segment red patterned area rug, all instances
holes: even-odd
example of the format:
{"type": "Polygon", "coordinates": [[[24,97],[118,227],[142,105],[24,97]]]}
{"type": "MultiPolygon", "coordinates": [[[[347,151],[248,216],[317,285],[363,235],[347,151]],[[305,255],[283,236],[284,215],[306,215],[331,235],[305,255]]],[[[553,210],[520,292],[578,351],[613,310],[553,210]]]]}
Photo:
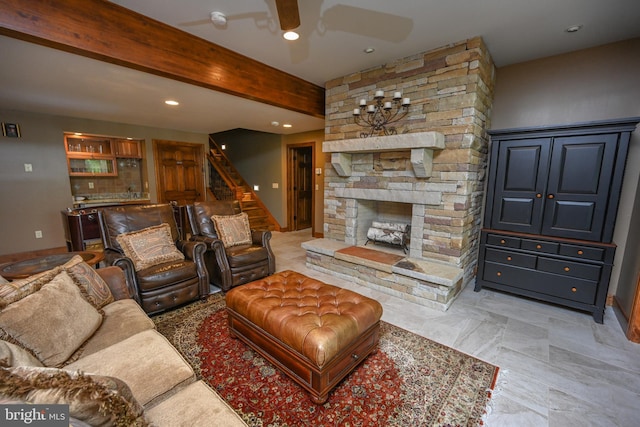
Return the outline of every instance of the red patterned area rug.
{"type": "Polygon", "coordinates": [[[190,363],[198,375],[222,396],[242,417],[251,426],[480,426],[498,374],[497,367],[382,321],[379,348],[332,391],[324,405],[313,404],[305,391],[276,368],[240,341],[229,337],[223,294],[216,294],[203,301],[154,317],[158,331],[165,335],[190,363]]]}

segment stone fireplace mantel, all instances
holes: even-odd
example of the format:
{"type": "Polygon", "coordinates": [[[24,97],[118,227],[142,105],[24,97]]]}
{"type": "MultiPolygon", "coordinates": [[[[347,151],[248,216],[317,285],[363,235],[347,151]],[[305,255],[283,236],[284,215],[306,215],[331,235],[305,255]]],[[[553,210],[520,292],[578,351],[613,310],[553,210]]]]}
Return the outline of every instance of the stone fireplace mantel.
{"type": "Polygon", "coordinates": [[[352,154],[373,152],[407,150],[411,150],[411,163],[416,177],[427,178],[431,176],[432,168],[433,150],[441,150],[445,148],[445,139],[443,134],[438,132],[421,132],[395,135],[349,139],[323,142],[323,152],[331,153],[331,163],[337,174],[344,177],[351,176],[352,172],[352,154]]]}

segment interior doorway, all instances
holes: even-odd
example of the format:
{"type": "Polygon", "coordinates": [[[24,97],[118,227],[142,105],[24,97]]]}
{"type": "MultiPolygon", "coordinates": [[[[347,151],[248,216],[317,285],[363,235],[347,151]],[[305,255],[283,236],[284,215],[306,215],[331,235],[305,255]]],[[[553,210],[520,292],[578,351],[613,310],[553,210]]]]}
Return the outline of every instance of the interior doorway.
{"type": "Polygon", "coordinates": [[[200,144],[161,140],[153,140],[153,147],[155,163],[157,194],[158,203],[167,203],[174,202],[180,206],[204,200],[204,146],[200,144]]]}
{"type": "Polygon", "coordinates": [[[314,215],[314,202],[313,173],[315,165],[315,157],[314,159],[315,146],[315,142],[287,145],[287,218],[288,230],[294,231],[311,228],[313,235],[314,215]]]}

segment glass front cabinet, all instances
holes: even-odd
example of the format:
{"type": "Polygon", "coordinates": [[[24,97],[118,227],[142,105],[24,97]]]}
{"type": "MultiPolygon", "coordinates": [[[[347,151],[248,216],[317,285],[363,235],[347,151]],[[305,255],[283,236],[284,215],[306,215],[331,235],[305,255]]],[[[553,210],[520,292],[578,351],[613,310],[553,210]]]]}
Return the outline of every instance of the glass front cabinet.
{"type": "Polygon", "coordinates": [[[69,176],[117,176],[117,165],[112,140],[108,138],[76,136],[74,135],[69,135],[65,137],[65,144],[68,166],[69,176]]]}

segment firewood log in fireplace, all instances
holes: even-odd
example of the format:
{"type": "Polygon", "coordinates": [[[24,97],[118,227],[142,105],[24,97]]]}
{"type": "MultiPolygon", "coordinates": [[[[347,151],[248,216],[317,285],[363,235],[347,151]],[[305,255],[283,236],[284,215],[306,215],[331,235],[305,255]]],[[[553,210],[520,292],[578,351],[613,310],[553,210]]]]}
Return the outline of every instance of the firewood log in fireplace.
{"type": "Polygon", "coordinates": [[[407,243],[409,239],[409,234],[410,225],[399,223],[383,222],[373,221],[367,232],[367,240],[364,245],[366,245],[371,241],[375,243],[382,243],[401,247],[404,253],[407,253],[407,243]]]}

